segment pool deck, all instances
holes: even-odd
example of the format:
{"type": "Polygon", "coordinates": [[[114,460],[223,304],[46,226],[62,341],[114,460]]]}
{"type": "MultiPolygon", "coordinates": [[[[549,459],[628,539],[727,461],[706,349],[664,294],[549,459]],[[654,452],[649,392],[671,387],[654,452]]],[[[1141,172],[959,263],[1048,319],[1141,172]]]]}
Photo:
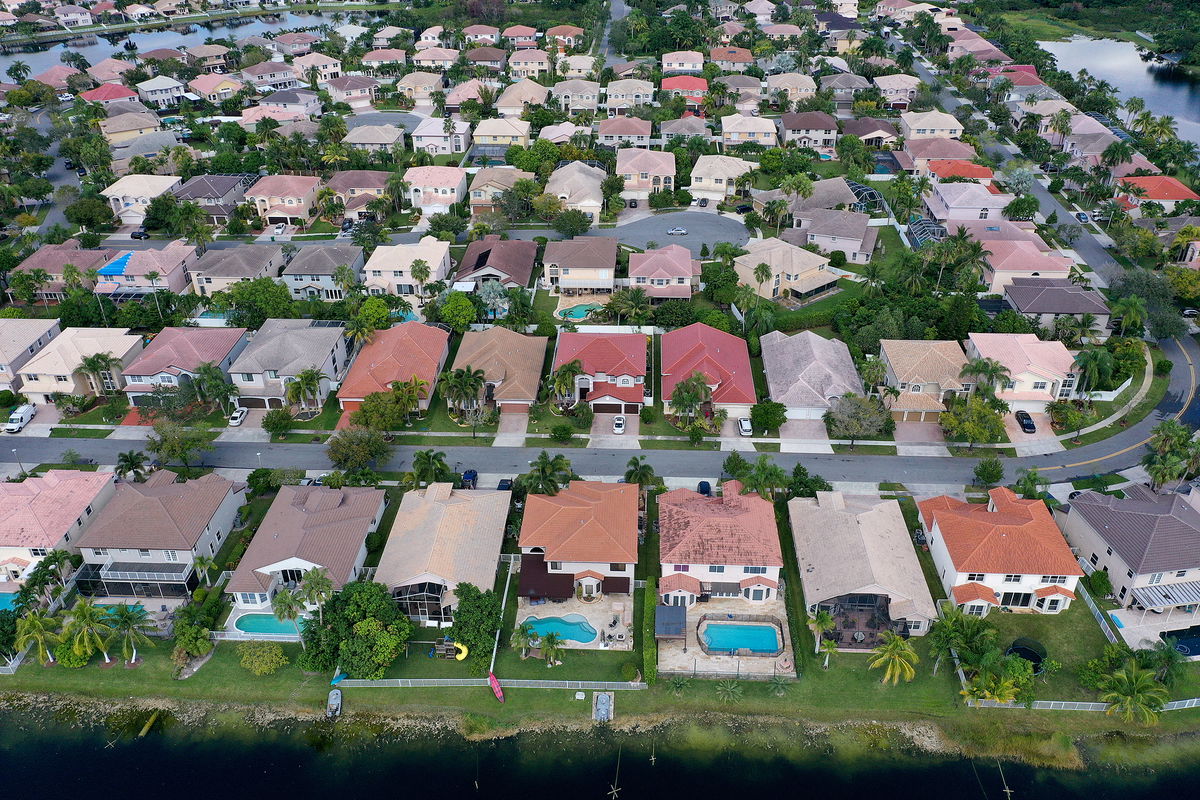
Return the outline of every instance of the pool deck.
{"type": "MultiPolygon", "coordinates": [[[[1117,634],[1133,649],[1149,648],[1160,639],[1160,633],[1166,632],[1170,635],[1200,624],[1200,610],[1189,613],[1179,609],[1171,609],[1161,614],[1131,609],[1122,609],[1109,612],[1109,617],[1119,619],[1120,625],[1112,625],[1117,634]]],[[[1200,654],[1188,657],[1188,661],[1200,661],[1200,654]]]]}
{"type": "Polygon", "coordinates": [[[795,657],[792,649],[788,619],[784,603],[777,597],[763,603],[751,603],[740,598],[714,598],[705,604],[698,603],[688,608],[684,640],[659,640],[658,645],[658,665],[660,674],[705,674],[738,675],[747,679],[765,680],[775,675],[795,677],[795,657]],[[704,653],[697,638],[697,623],[702,615],[727,614],[773,615],[782,625],[783,653],[777,657],[710,655],[704,653]]]}
{"type": "MultiPolygon", "coordinates": [[[[563,313],[565,310],[578,305],[594,305],[603,306],[607,304],[611,298],[611,294],[595,294],[591,295],[583,294],[577,294],[574,296],[566,296],[560,293],[557,297],[557,306],[555,312],[555,316],[560,319],[563,319],[563,313]]],[[[573,320],[579,322],[583,320],[573,320]]]]}
{"type": "Polygon", "coordinates": [[[585,618],[590,626],[600,633],[591,643],[582,643],[571,640],[562,640],[565,649],[608,650],[633,650],[632,616],[633,612],[633,595],[605,595],[590,604],[574,598],[560,603],[548,603],[532,606],[527,598],[519,598],[516,620],[518,625],[530,616],[542,618],[551,617],[565,617],[571,614],[577,614],[585,618]],[[603,642],[604,637],[600,634],[624,635],[624,641],[603,642]],[[615,617],[620,619],[615,627],[609,627],[615,617]]]}
{"type": "MultiPolygon", "coordinates": [[[[259,609],[241,609],[233,607],[226,621],[225,630],[241,638],[255,638],[257,632],[246,632],[236,627],[237,620],[243,616],[254,615],[274,616],[270,607],[259,609]]],[[[279,634],[264,633],[265,636],[288,635],[294,635],[294,630],[279,634]]],[[[298,621],[301,621],[309,615],[304,613],[298,621]]]]}

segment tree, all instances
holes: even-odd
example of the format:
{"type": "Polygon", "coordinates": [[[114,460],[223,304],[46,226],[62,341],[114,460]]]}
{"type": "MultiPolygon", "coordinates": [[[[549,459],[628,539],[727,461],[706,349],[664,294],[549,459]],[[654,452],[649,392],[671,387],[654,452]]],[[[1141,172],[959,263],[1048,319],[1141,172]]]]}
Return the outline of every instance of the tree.
{"type": "Polygon", "coordinates": [[[146,440],[146,449],[165,463],[177,461],[186,468],[190,467],[190,462],[196,454],[213,449],[206,430],[193,427],[189,428],[168,420],[154,422],[153,432],[146,440]]]}
{"type": "Polygon", "coordinates": [[[562,454],[549,455],[544,449],[530,465],[529,471],[519,476],[517,480],[520,488],[530,494],[554,495],[571,480],[573,473],[569,460],[562,454]]]}
{"type": "Polygon", "coordinates": [[[820,646],[825,633],[833,630],[836,626],[836,622],[830,612],[820,608],[819,610],[807,617],[806,623],[814,637],[814,654],[820,653],[820,646]]]}
{"type": "Polygon", "coordinates": [[[577,209],[569,209],[557,215],[551,223],[554,230],[564,238],[573,238],[584,234],[591,228],[591,222],[585,213],[577,209]]]}
{"type": "Polygon", "coordinates": [[[1136,722],[1144,726],[1151,726],[1158,722],[1159,713],[1167,701],[1169,694],[1165,686],[1157,681],[1150,670],[1143,669],[1130,661],[1103,680],[1100,701],[1107,704],[1106,714],[1119,716],[1125,722],[1136,722]]]}
{"type": "Polygon", "coordinates": [[[774,500],[776,494],[788,484],[788,474],[765,454],[760,454],[743,479],[743,491],[756,493],[765,500],[774,500]]]}
{"type": "Polygon", "coordinates": [[[324,567],[313,567],[303,573],[297,595],[307,606],[315,606],[318,610],[319,620],[323,625],[323,607],[332,595],[334,589],[333,584],[324,567]]]}
{"type": "Polygon", "coordinates": [[[1010,377],[1008,368],[998,361],[990,358],[975,358],[967,362],[960,371],[959,378],[974,378],[978,383],[978,387],[987,397],[994,397],[996,388],[1003,385],[1010,377]]]}
{"type": "Polygon", "coordinates": [[[32,647],[39,661],[43,665],[54,662],[53,649],[63,640],[58,631],[61,624],[60,616],[36,608],[27,611],[17,622],[17,635],[14,645],[16,649],[23,650],[27,647],[32,647]]]}
{"type": "Polygon", "coordinates": [[[109,393],[105,376],[107,375],[109,380],[113,380],[116,372],[122,364],[121,360],[109,352],[100,352],[83,357],[77,370],[86,374],[92,378],[95,391],[100,395],[105,396],[109,393]]]}
{"type": "Polygon", "coordinates": [[[1121,319],[1119,331],[1123,337],[1127,330],[1131,329],[1140,335],[1147,319],[1147,306],[1145,301],[1137,295],[1126,295],[1115,300],[1110,307],[1113,317],[1121,319]]]}
{"type": "Polygon", "coordinates": [[[614,316],[619,324],[622,317],[632,324],[639,325],[647,323],[654,314],[652,303],[645,290],[636,287],[617,290],[611,297],[606,307],[607,313],[614,316]]]}
{"type": "Polygon", "coordinates": [[[724,680],[716,682],[715,689],[717,696],[721,703],[727,705],[740,703],[744,694],[742,686],[740,682],[736,680],[724,680]]]}
{"type": "Polygon", "coordinates": [[[524,659],[528,656],[528,652],[536,638],[536,635],[531,625],[527,622],[523,622],[516,627],[510,639],[510,646],[519,653],[521,658],[524,659]]]}
{"type": "Polygon", "coordinates": [[[486,674],[490,661],[493,643],[502,621],[500,597],[491,589],[483,590],[470,583],[463,582],[456,585],[454,591],[458,604],[455,610],[453,624],[447,633],[456,642],[466,645],[468,649],[467,661],[469,669],[476,674],[486,674]]]}
{"type": "Polygon", "coordinates": [[[994,453],[988,453],[978,462],[974,470],[975,484],[990,488],[1003,482],[1004,476],[1004,467],[998,456],[994,453]]]}
{"type": "Polygon", "coordinates": [[[66,621],[63,632],[63,640],[69,643],[73,653],[80,658],[89,658],[97,649],[101,652],[105,663],[111,661],[107,649],[111,628],[109,624],[107,611],[98,605],[90,598],[80,598],[67,614],[66,621]]]}
{"type": "Polygon", "coordinates": [[[793,468],[791,479],[788,484],[788,491],[791,497],[815,497],[818,492],[833,491],[830,483],[820,475],[811,475],[803,464],[797,463],[793,468]]]}
{"type": "Polygon", "coordinates": [[[890,418],[888,412],[876,398],[869,398],[848,393],[835,399],[825,417],[832,438],[850,439],[852,448],[857,439],[877,437],[882,434],[890,418]]]}
{"type": "MultiPolygon", "coordinates": [[[[301,635],[299,620],[303,613],[303,604],[296,592],[288,588],[279,588],[272,599],[272,611],[277,620],[293,622],[297,635],[301,635]]],[[[302,649],[304,646],[303,636],[301,638],[302,649]]]]}
{"type": "Polygon", "coordinates": [[[556,633],[552,631],[541,636],[539,645],[542,655],[548,666],[553,666],[561,662],[561,658],[565,649],[563,645],[561,637],[556,633]]]}
{"type": "Polygon", "coordinates": [[[316,367],[310,367],[298,372],[291,381],[286,382],[286,395],[288,402],[294,404],[299,402],[302,412],[308,410],[308,404],[311,399],[314,406],[318,405],[323,375],[316,367]]]}
{"type": "Polygon", "coordinates": [[[268,641],[243,641],[238,643],[237,648],[241,666],[256,676],[264,676],[273,674],[290,662],[279,643],[268,641]]]}
{"type": "Polygon", "coordinates": [[[911,682],[916,675],[915,664],[919,662],[919,657],[910,641],[889,630],[882,632],[880,637],[881,643],[870,651],[874,657],[869,663],[869,669],[884,668],[884,674],[880,682],[895,685],[901,681],[911,682]]]}
{"type": "Polygon", "coordinates": [[[464,292],[452,291],[438,307],[438,313],[441,321],[457,333],[461,334],[468,330],[471,324],[476,323],[477,315],[475,306],[464,292]]]}
{"type": "Polygon", "coordinates": [[[232,327],[244,327],[253,330],[259,329],[267,319],[294,318],[296,314],[295,307],[289,288],[271,278],[264,277],[252,280],[235,282],[228,290],[228,296],[232,307],[227,316],[228,325],[232,327]]]}
{"type": "Polygon", "coordinates": [[[416,451],[413,456],[413,470],[414,478],[419,485],[430,484],[443,481],[449,476],[450,470],[445,457],[445,453],[431,449],[416,451]]]}
{"type": "Polygon", "coordinates": [[[291,414],[288,410],[280,408],[267,411],[261,423],[263,429],[267,431],[273,437],[281,437],[285,435],[293,428],[295,421],[291,414]]]}
{"type": "Polygon", "coordinates": [[[137,450],[129,450],[118,454],[116,469],[117,475],[123,479],[132,477],[135,482],[140,482],[144,477],[146,470],[146,459],[145,454],[137,450]]]}
{"type": "Polygon", "coordinates": [[[197,573],[203,576],[206,587],[211,587],[211,571],[216,568],[217,564],[216,560],[211,556],[200,553],[196,555],[193,561],[193,566],[197,573]]]}
{"type": "Polygon", "coordinates": [[[390,455],[391,447],[382,434],[377,431],[359,427],[352,427],[340,431],[327,441],[327,457],[338,468],[347,471],[358,471],[374,463],[386,463],[390,455]]]}
{"type": "Polygon", "coordinates": [[[656,476],[652,465],[647,462],[645,456],[634,456],[627,463],[627,469],[624,475],[626,483],[636,484],[644,490],[656,482],[656,476]]]}
{"type": "Polygon", "coordinates": [[[415,259],[410,266],[410,270],[412,277],[418,284],[418,295],[424,297],[424,287],[431,275],[431,268],[427,261],[420,259],[415,259]]]}
{"type": "Polygon", "coordinates": [[[765,432],[779,429],[786,421],[786,407],[781,403],[771,401],[759,402],[751,407],[750,416],[751,423],[753,428],[765,432]]]}
{"type": "Polygon", "coordinates": [[[953,440],[968,442],[971,449],[978,443],[992,443],[1000,441],[1004,434],[1004,423],[1002,415],[978,394],[972,394],[964,403],[956,403],[940,415],[940,423],[947,437],[953,440]]]}
{"type": "Polygon", "coordinates": [[[113,631],[105,644],[110,647],[115,643],[120,644],[122,656],[127,664],[137,663],[137,651],[139,647],[152,649],[155,645],[148,635],[156,631],[156,626],[150,618],[148,613],[142,605],[131,606],[127,603],[121,603],[109,609],[108,623],[113,631]]]}
{"type": "Polygon", "coordinates": [[[1045,487],[1049,485],[1049,480],[1040,475],[1036,468],[1029,468],[1019,470],[1018,479],[1013,487],[1022,498],[1029,500],[1041,498],[1045,487]]]}

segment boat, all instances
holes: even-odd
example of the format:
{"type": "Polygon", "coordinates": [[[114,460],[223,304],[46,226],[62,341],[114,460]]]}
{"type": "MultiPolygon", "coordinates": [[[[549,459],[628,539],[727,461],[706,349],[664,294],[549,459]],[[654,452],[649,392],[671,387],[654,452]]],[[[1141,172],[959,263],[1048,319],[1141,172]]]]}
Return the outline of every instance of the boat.
{"type": "Polygon", "coordinates": [[[332,686],[336,686],[342,681],[348,677],[348,673],[340,673],[331,680],[330,685],[332,686]]]}
{"type": "Polygon", "coordinates": [[[489,672],[488,678],[488,682],[494,694],[499,702],[504,703],[505,700],[502,688],[499,681],[493,673],[489,672]]]}
{"type": "Polygon", "coordinates": [[[329,693],[327,702],[326,713],[327,718],[333,719],[339,716],[342,710],[342,693],[340,689],[332,689],[329,693]]]}

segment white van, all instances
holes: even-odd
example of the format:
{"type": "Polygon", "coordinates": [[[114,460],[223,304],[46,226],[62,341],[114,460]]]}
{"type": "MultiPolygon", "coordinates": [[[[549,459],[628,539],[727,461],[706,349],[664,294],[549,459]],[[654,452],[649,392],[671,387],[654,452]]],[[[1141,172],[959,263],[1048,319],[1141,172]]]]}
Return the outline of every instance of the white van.
{"type": "Polygon", "coordinates": [[[4,429],[6,433],[16,433],[20,431],[33,419],[36,414],[36,407],[31,404],[26,404],[18,407],[12,412],[6,424],[4,429]]]}

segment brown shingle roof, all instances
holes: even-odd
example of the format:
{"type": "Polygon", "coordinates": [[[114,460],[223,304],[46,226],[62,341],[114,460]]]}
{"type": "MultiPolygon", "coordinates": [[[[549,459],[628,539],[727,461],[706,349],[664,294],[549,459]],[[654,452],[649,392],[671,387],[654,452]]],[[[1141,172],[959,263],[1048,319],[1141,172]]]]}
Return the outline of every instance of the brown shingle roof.
{"type": "Polygon", "coordinates": [[[516,240],[502,240],[498,235],[492,234],[472,242],[468,245],[455,277],[456,280],[464,280],[480,270],[491,267],[509,276],[513,285],[524,287],[529,284],[536,257],[537,245],[534,241],[516,240]]]}
{"type": "Polygon", "coordinates": [[[113,548],[192,551],[229,492],[244,492],[244,484],[236,483],[214,473],[183,482],[175,482],[177,476],[169,470],[155,471],[144,483],[122,483],[117,485],[114,496],[88,527],[75,545],[82,548],[113,548]]]}
{"type": "MultiPolygon", "coordinates": [[[[195,372],[202,363],[220,364],[229,354],[246,333],[245,328],[213,328],[169,327],[163,329],[136,359],[122,370],[124,375],[154,375],[165,371],[177,375],[181,370],[195,372]]],[[[132,383],[129,388],[138,388],[132,383]]]]}
{"type": "Polygon", "coordinates": [[[467,367],[484,370],[486,382],[497,384],[492,395],[496,401],[536,401],[547,338],[523,335],[498,326],[482,331],[471,331],[464,333],[452,367],[456,369],[467,367]]]}

